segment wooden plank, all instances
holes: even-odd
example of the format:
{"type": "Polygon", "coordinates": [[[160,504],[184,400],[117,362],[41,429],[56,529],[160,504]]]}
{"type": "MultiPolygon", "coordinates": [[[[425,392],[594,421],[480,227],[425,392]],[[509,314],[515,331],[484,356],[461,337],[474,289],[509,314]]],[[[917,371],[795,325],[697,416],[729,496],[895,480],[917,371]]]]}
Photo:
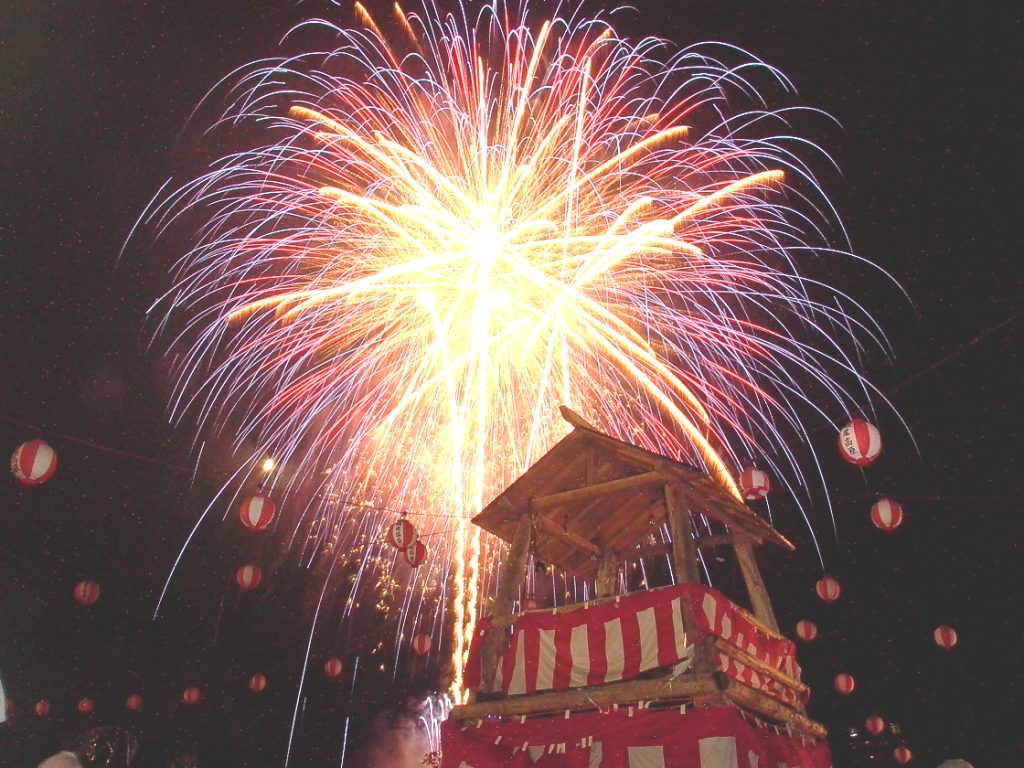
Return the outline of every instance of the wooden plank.
{"type": "Polygon", "coordinates": [[[654,471],[619,478],[608,481],[548,495],[533,497],[530,502],[532,509],[541,511],[561,506],[578,503],[645,486],[653,485],[666,482],[666,476],[659,471],[654,471]]]}
{"type": "Polygon", "coordinates": [[[772,608],[771,602],[754,555],[751,541],[745,537],[737,535],[734,538],[734,549],[739,566],[744,579],[755,617],[778,634],[778,624],[772,608]]]}
{"type": "Polygon", "coordinates": [[[574,547],[594,556],[600,554],[600,548],[592,542],[574,533],[563,528],[549,518],[541,517],[537,517],[536,521],[537,527],[543,531],[559,539],[570,546],[574,547]]]}
{"type": "Polygon", "coordinates": [[[457,720],[473,719],[491,716],[525,715],[570,710],[586,710],[612,704],[629,704],[641,701],[665,700],[711,696],[718,693],[720,680],[713,674],[692,675],[684,674],[672,679],[658,678],[628,681],[578,689],[530,694],[486,701],[453,707],[451,717],[457,720]]]}
{"type": "MultiPolygon", "coordinates": [[[[672,555],[672,546],[669,542],[624,549],[617,552],[618,559],[629,561],[672,555]]],[[[695,543],[698,549],[728,546],[732,545],[732,536],[728,534],[716,534],[708,536],[696,538],[695,543]]]]}
{"type": "Polygon", "coordinates": [[[792,708],[759,691],[751,688],[729,677],[724,683],[723,692],[726,697],[740,706],[761,716],[790,726],[815,739],[823,739],[828,736],[825,727],[792,708]]]}
{"type": "Polygon", "coordinates": [[[712,636],[712,644],[715,649],[772,679],[802,696],[809,690],[808,686],[760,660],[726,640],[716,636],[712,636]]]}
{"type": "Polygon", "coordinates": [[[666,485],[664,489],[669,531],[671,537],[674,573],[678,583],[691,583],[700,581],[696,547],[692,533],[692,522],[678,485],[666,485]]]}

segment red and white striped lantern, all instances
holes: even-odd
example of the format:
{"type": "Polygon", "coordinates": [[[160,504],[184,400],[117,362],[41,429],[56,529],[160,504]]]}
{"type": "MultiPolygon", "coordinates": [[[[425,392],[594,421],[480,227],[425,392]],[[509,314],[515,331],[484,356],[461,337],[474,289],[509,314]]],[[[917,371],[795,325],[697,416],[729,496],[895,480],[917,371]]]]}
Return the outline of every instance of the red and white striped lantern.
{"type": "Polygon", "coordinates": [[[429,653],[432,646],[431,636],[421,633],[414,636],[412,640],[412,648],[417,655],[424,656],[429,653]]]}
{"type": "Polygon", "coordinates": [[[856,689],[856,683],[854,677],[846,673],[840,673],[835,676],[834,681],[834,689],[840,694],[845,696],[850,694],[856,689]]]}
{"type": "Polygon", "coordinates": [[[765,498],[771,489],[770,479],[766,472],[756,467],[752,466],[746,469],[741,473],[740,480],[740,486],[744,499],[749,500],[759,500],[765,498]]]}
{"type": "Polygon", "coordinates": [[[50,704],[46,699],[38,701],[35,705],[34,710],[36,715],[42,717],[49,715],[50,711],[50,704]]]}
{"type": "Polygon", "coordinates": [[[11,457],[11,469],[13,474],[23,485],[30,486],[44,483],[52,477],[57,467],[57,456],[54,450],[44,441],[39,438],[22,444],[16,448],[11,457]]]}
{"type": "Polygon", "coordinates": [[[826,575],[816,583],[815,590],[820,599],[828,603],[832,603],[838,600],[841,593],[840,583],[830,576],[826,575]]]}
{"type": "Polygon", "coordinates": [[[74,591],[74,597],[77,603],[83,606],[90,606],[96,603],[100,595],[100,586],[96,582],[89,580],[83,580],[76,585],[74,591]]]}
{"type": "Polygon", "coordinates": [[[883,718],[874,715],[868,717],[865,722],[865,729],[872,735],[879,735],[884,732],[886,724],[883,718]]]}
{"type": "Polygon", "coordinates": [[[276,512],[276,505],[270,497],[262,494],[256,494],[242,500],[239,506],[239,517],[245,527],[253,531],[261,531],[267,528],[273,520],[276,512]]]}
{"type": "Polygon", "coordinates": [[[427,547],[418,539],[415,543],[403,551],[403,555],[407,563],[413,567],[418,567],[425,561],[427,554],[427,547]]]}
{"type": "Polygon", "coordinates": [[[190,687],[185,689],[182,695],[182,702],[187,705],[196,705],[201,701],[202,695],[200,689],[197,687],[190,687]]]}
{"type": "Polygon", "coordinates": [[[934,630],[933,635],[934,642],[941,648],[946,651],[951,650],[958,642],[958,636],[956,631],[951,627],[947,625],[941,625],[934,630]]]}
{"type": "Polygon", "coordinates": [[[258,673],[251,676],[248,683],[249,690],[253,693],[260,693],[267,687],[267,678],[263,675],[258,673]]]}
{"type": "Polygon", "coordinates": [[[247,564],[238,568],[236,572],[236,581],[239,587],[244,591],[249,591],[255,589],[260,584],[262,576],[261,570],[258,566],[251,564],[247,564]]]}
{"type": "Polygon", "coordinates": [[[125,706],[129,711],[136,712],[140,712],[143,707],[143,700],[141,696],[137,694],[133,694],[128,696],[125,702],[125,706]]]}
{"type": "Polygon", "coordinates": [[[903,516],[902,507],[898,502],[883,497],[878,500],[872,505],[870,515],[872,523],[878,528],[886,532],[891,532],[900,526],[903,521],[903,516]]]}
{"type": "Polygon", "coordinates": [[[390,525],[388,529],[387,536],[388,543],[392,546],[400,550],[404,551],[415,544],[418,540],[418,536],[415,527],[406,518],[401,518],[390,525]]]}
{"type": "Polygon", "coordinates": [[[818,631],[817,625],[808,620],[799,620],[796,625],[796,633],[798,638],[804,642],[811,642],[817,637],[818,631]]]}
{"type": "Polygon", "coordinates": [[[882,451],[882,442],[879,430],[876,426],[862,419],[853,419],[839,431],[838,444],[841,456],[847,461],[859,467],[867,467],[876,460],[882,451]]]}
{"type": "Polygon", "coordinates": [[[901,765],[905,765],[912,761],[913,757],[911,750],[905,747],[898,747],[893,751],[893,756],[896,762],[901,765]]]}
{"type": "Polygon", "coordinates": [[[325,662],[324,671],[327,677],[331,679],[336,679],[341,676],[343,669],[343,665],[340,659],[336,657],[332,657],[325,662]]]}
{"type": "Polygon", "coordinates": [[[77,710],[83,714],[90,714],[94,709],[94,703],[92,699],[87,697],[84,697],[77,702],[77,710]]]}

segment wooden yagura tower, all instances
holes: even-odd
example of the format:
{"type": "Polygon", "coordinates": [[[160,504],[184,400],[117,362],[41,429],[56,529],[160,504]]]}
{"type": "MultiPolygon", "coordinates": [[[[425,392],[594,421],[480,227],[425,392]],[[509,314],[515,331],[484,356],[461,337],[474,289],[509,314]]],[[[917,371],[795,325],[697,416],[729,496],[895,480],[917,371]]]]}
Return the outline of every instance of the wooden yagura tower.
{"type": "Polygon", "coordinates": [[[442,731],[443,766],[454,768],[513,766],[586,768],[826,768],[831,766],[824,727],[809,718],[804,707],[809,691],[801,681],[793,643],[781,635],[755,557],[755,548],[764,543],[794,549],[789,541],[707,475],[694,468],[601,433],[565,408],[561,409],[574,429],[486,507],[472,522],[511,545],[499,569],[497,593],[477,630],[465,672],[471,701],[454,708],[442,731]],[[594,583],[595,600],[553,608],[520,609],[530,558],[594,583]],[[731,549],[744,585],[749,611],[701,581],[700,551],[726,556],[731,549]],[[673,585],[623,594],[623,565],[650,558],[650,571],[668,559],[673,585]]]}

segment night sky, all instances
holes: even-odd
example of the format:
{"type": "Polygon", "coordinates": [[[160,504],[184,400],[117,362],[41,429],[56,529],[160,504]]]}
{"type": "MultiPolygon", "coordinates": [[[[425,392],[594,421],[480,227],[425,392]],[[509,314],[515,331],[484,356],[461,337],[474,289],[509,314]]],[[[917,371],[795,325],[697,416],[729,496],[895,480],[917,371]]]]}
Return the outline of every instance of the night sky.
{"type": "MultiPolygon", "coordinates": [[[[281,765],[312,604],[320,583],[265,541],[240,540],[236,526],[216,525],[200,532],[159,621],[150,620],[164,579],[194,520],[234,465],[216,453],[195,479],[189,473],[193,429],[166,424],[166,364],[148,342],[145,309],[166,286],[174,248],[135,239],[118,259],[135,219],[169,174],[187,178],[228,147],[205,144],[187,118],[208,89],[237,65],[282,52],[277,41],[294,22],[320,14],[349,23],[350,3],[15,2],[0,7],[0,264],[0,454],[35,436],[47,439],[60,455],[60,468],[49,484],[24,490],[11,477],[0,483],[0,675],[17,712],[0,730],[0,765],[31,766],[92,724],[120,722],[141,735],[140,766],[166,766],[175,755],[193,748],[204,765],[281,765]],[[255,596],[238,597],[233,570],[246,557],[259,557],[272,583],[255,596]],[[75,607],[71,589],[84,577],[101,583],[103,597],[90,609],[75,607]],[[245,681],[259,670],[272,682],[261,698],[250,695],[245,681]],[[206,700],[194,709],[179,704],[182,690],[201,685],[206,700]],[[143,713],[127,714],[122,702],[133,691],[145,697],[143,713]],[[78,715],[74,705],[85,694],[97,700],[93,716],[78,715]],[[45,721],[30,712],[40,697],[54,708],[45,721]]],[[[962,756],[979,768],[1022,764],[1022,612],[1020,430],[1022,279],[1020,229],[1022,18],[992,4],[937,2],[645,2],[617,22],[627,34],[659,34],[681,45],[708,39],[733,42],[781,69],[797,84],[800,102],[824,110],[839,122],[815,121],[808,137],[831,152],[843,172],[824,179],[857,253],[891,273],[910,299],[877,273],[829,264],[820,275],[862,301],[887,332],[895,357],[869,352],[863,367],[907,422],[919,451],[891,411],[880,411],[887,451],[864,473],[835,458],[831,430],[815,433],[836,502],[837,542],[822,511],[816,523],[829,571],[844,584],[840,602],[824,606],[812,593],[821,569],[799,521],[783,517],[778,526],[801,545],[796,555],[769,554],[764,565],[781,622],[788,632],[799,617],[817,621],[822,636],[799,655],[813,693],[809,714],[831,728],[837,768],[866,764],[846,746],[842,733],[874,713],[899,723],[921,767],[962,756]],[[870,525],[867,508],[880,492],[903,501],[907,522],[888,536],[870,525]],[[948,654],[932,644],[931,631],[942,622],[957,628],[961,643],[948,654]],[[845,700],[832,692],[831,677],[841,670],[855,675],[859,689],[845,700]]],[[[437,670],[405,662],[399,674],[374,672],[390,651],[371,659],[372,627],[353,628],[334,615],[314,641],[314,661],[337,652],[349,668],[358,653],[367,673],[351,697],[348,674],[331,683],[314,667],[292,762],[301,766],[338,765],[345,715],[354,716],[349,765],[361,765],[371,721],[439,680],[437,670]]],[[[367,6],[383,16],[389,4],[372,0],[367,6]]]]}

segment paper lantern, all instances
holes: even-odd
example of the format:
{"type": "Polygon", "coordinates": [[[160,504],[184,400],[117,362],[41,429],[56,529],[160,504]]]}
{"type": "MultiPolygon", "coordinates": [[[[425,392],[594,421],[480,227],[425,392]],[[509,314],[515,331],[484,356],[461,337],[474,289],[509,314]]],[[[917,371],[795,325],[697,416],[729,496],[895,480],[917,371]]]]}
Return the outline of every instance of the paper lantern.
{"type": "Polygon", "coordinates": [[[47,716],[50,712],[50,703],[46,700],[40,700],[35,704],[34,709],[36,715],[42,717],[47,716]]]}
{"type": "Polygon", "coordinates": [[[185,689],[182,695],[182,700],[185,705],[195,705],[199,703],[202,697],[200,689],[197,687],[190,687],[185,689]]]}
{"type": "Polygon", "coordinates": [[[840,673],[834,677],[834,687],[837,692],[842,695],[849,695],[855,690],[856,686],[855,678],[847,673],[840,673]]]}
{"type": "Polygon", "coordinates": [[[802,620],[797,622],[796,627],[796,633],[798,638],[804,642],[811,642],[817,637],[818,629],[814,623],[808,620],[802,620]]]}
{"type": "Polygon", "coordinates": [[[417,540],[413,545],[403,551],[403,555],[407,563],[413,567],[417,567],[425,561],[427,554],[427,548],[421,541],[417,540]]]}
{"type": "Polygon", "coordinates": [[[740,480],[740,486],[744,499],[749,500],[759,500],[765,498],[771,489],[770,480],[768,474],[764,471],[756,467],[752,466],[746,469],[741,473],[740,480]]]}
{"type": "Polygon", "coordinates": [[[881,498],[872,505],[870,515],[873,524],[880,529],[886,532],[891,532],[900,526],[903,521],[903,514],[901,505],[899,503],[887,498],[881,498]]]}
{"type": "Polygon", "coordinates": [[[13,715],[15,711],[15,705],[13,700],[8,697],[5,701],[5,715],[9,717],[13,715]]]}
{"type": "Polygon", "coordinates": [[[430,652],[432,645],[432,641],[430,636],[426,634],[421,633],[414,636],[412,642],[412,648],[417,655],[423,656],[430,652]]]}
{"type": "Polygon", "coordinates": [[[77,704],[77,710],[83,714],[90,714],[94,709],[94,704],[93,700],[87,697],[83,697],[77,704]]]}
{"type": "Polygon", "coordinates": [[[894,758],[897,763],[904,765],[910,762],[914,758],[911,750],[905,747],[897,747],[893,753],[894,758]]]}
{"type": "Polygon", "coordinates": [[[245,527],[253,531],[261,531],[267,528],[273,520],[276,510],[276,505],[267,495],[257,494],[243,499],[239,506],[239,517],[245,527]]]}
{"type": "Polygon", "coordinates": [[[44,483],[52,477],[56,469],[57,463],[57,457],[55,451],[43,440],[37,439],[24,443],[16,448],[11,457],[11,469],[13,474],[23,485],[30,486],[44,483]]]}
{"type": "Polygon", "coordinates": [[[255,674],[250,677],[248,685],[251,692],[256,693],[260,693],[267,687],[267,680],[265,676],[261,674],[255,674]]]}
{"type": "Polygon", "coordinates": [[[878,716],[869,716],[865,722],[865,728],[867,732],[873,735],[879,735],[884,732],[886,725],[884,719],[878,716]]]}
{"type": "Polygon", "coordinates": [[[133,694],[128,696],[125,702],[125,705],[127,709],[133,712],[140,712],[143,707],[143,700],[141,696],[137,694],[133,694]]]}
{"type": "Polygon", "coordinates": [[[89,580],[83,580],[76,585],[74,591],[74,597],[77,603],[83,606],[90,606],[98,601],[100,594],[100,586],[96,582],[89,580]]]}
{"type": "Polygon", "coordinates": [[[388,527],[387,539],[391,546],[403,551],[415,544],[418,539],[417,533],[415,527],[406,518],[401,518],[388,527]]]}
{"type": "Polygon", "coordinates": [[[829,603],[835,602],[839,599],[841,592],[840,584],[834,578],[826,575],[816,583],[816,592],[820,599],[829,603]]]}
{"type": "Polygon", "coordinates": [[[882,442],[879,430],[872,424],[862,419],[853,419],[839,431],[838,443],[841,456],[847,461],[859,467],[867,467],[879,456],[882,450],[882,442]]]}
{"type": "Polygon", "coordinates": [[[942,649],[948,651],[952,649],[958,642],[958,636],[956,631],[951,627],[947,625],[941,625],[934,630],[933,634],[934,642],[942,649]]]}
{"type": "Polygon", "coordinates": [[[258,566],[251,564],[247,564],[240,567],[236,572],[236,580],[239,587],[244,591],[254,590],[260,584],[262,576],[261,570],[258,566]]]}
{"type": "Polygon", "coordinates": [[[341,676],[343,669],[343,665],[340,659],[336,657],[332,657],[325,662],[324,671],[327,677],[331,679],[336,679],[341,676]]]}

